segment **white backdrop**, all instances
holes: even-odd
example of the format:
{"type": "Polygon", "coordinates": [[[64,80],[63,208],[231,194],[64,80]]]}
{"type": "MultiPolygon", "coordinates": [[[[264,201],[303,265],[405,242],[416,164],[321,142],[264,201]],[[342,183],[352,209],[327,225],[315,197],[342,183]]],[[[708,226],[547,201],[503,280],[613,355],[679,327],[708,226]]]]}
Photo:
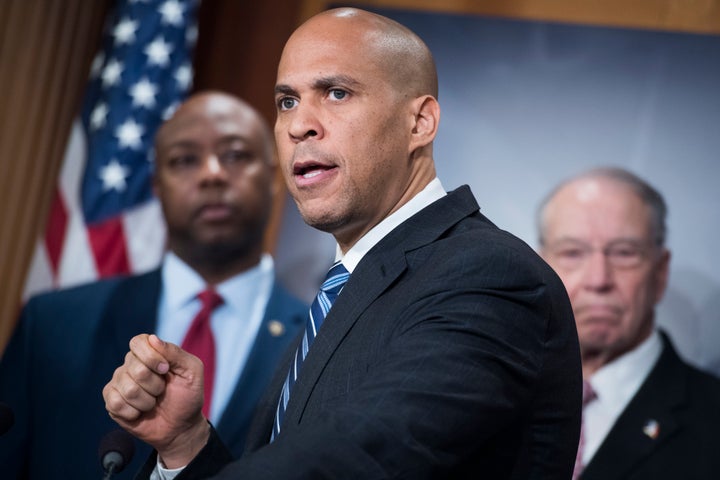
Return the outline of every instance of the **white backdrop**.
{"type": "MultiPolygon", "coordinates": [[[[669,290],[658,310],[658,321],[670,334],[683,357],[720,375],[720,261],[716,244],[720,231],[720,76],[720,37],[580,26],[401,11],[378,10],[413,29],[428,43],[438,63],[442,117],[435,153],[439,176],[448,191],[468,182],[485,214],[498,225],[536,247],[534,212],[539,201],[561,178],[596,165],[620,165],[642,175],[663,193],[669,205],[669,246],[673,253],[669,290]]],[[[276,256],[281,277],[292,290],[310,301],[335,252],[333,238],[304,226],[290,200],[276,256]]]]}

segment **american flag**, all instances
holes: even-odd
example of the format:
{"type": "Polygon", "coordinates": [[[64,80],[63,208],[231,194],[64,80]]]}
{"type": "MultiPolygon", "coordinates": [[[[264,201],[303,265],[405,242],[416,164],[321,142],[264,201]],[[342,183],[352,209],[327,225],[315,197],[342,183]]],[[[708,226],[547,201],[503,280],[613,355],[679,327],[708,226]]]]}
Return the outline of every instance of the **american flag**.
{"type": "Polygon", "coordinates": [[[25,289],[25,298],[37,291],[74,285],[112,275],[145,271],[158,265],[164,251],[165,231],[158,202],[153,197],[151,187],[153,137],[158,126],[174,110],[190,89],[192,81],[192,53],[197,35],[195,16],[200,0],[120,0],[109,18],[103,39],[103,46],[93,62],[80,116],[74,122],[45,231],[34,256],[25,289]]]}

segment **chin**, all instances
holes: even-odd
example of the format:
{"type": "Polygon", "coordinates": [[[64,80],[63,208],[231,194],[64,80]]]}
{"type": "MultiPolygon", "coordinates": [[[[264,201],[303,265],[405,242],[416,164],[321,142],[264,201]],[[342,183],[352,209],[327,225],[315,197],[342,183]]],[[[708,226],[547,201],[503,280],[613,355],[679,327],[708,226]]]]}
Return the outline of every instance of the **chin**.
{"type": "Polygon", "coordinates": [[[300,213],[305,223],[314,228],[323,232],[332,233],[342,226],[345,223],[342,218],[339,218],[336,212],[315,212],[308,209],[300,209],[300,213]]]}
{"type": "Polygon", "coordinates": [[[617,341],[617,337],[614,333],[612,329],[605,327],[592,326],[577,329],[580,342],[581,348],[587,351],[604,350],[613,345],[617,341]]]}

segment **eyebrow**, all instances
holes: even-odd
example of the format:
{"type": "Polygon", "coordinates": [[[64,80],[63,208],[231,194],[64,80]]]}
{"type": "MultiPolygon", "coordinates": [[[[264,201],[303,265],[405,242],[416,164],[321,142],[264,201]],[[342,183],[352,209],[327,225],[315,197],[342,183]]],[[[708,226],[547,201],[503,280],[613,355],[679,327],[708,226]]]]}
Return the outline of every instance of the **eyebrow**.
{"type": "Polygon", "coordinates": [[[280,94],[293,96],[297,96],[297,94],[296,90],[288,85],[282,84],[277,84],[275,87],[275,94],[280,94]]]}
{"type": "MultiPolygon", "coordinates": [[[[602,246],[606,247],[611,246],[619,244],[624,244],[641,245],[647,241],[641,238],[635,237],[619,237],[617,238],[611,239],[602,246]]],[[[561,244],[578,244],[589,245],[593,242],[574,237],[566,237],[561,237],[552,242],[552,243],[556,245],[561,244]]]]}
{"type": "MultiPolygon", "coordinates": [[[[334,86],[349,87],[357,87],[361,83],[347,75],[333,75],[331,76],[322,77],[315,80],[312,85],[312,89],[317,90],[325,90],[334,86]]],[[[294,96],[300,96],[296,89],[286,84],[277,84],[275,87],[275,93],[280,94],[294,96]]]]}

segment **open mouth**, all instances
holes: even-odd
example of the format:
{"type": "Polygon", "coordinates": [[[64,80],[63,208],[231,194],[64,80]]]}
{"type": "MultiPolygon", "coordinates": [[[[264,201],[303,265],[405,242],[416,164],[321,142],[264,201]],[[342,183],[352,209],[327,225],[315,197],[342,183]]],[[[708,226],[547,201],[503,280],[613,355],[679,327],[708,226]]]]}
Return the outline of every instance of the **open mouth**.
{"type": "Polygon", "coordinates": [[[326,171],[333,169],[335,167],[314,162],[307,162],[309,163],[298,164],[294,167],[293,174],[297,176],[301,176],[305,178],[312,178],[322,174],[326,171]]]}
{"type": "Polygon", "coordinates": [[[297,163],[293,169],[293,174],[296,178],[304,180],[313,180],[318,179],[324,174],[337,168],[335,165],[324,164],[312,161],[314,162],[297,163]]]}

